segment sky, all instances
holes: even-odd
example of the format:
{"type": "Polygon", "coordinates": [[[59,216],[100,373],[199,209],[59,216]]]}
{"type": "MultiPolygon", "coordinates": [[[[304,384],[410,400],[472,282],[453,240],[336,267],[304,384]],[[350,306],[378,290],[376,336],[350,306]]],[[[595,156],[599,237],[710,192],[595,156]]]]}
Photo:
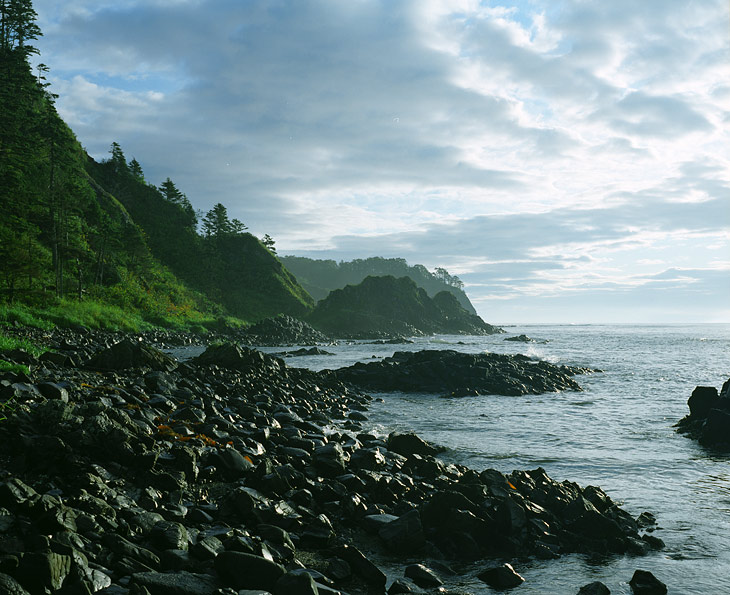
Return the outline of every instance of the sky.
{"type": "Polygon", "coordinates": [[[220,201],[256,235],[271,234],[280,253],[339,260],[377,256],[401,258],[458,275],[480,315],[489,322],[601,323],[730,322],[730,4],[725,0],[518,0],[509,1],[441,0],[35,0],[34,5],[44,35],[37,43],[61,114],[93,158],[105,159],[113,140],[141,163],[148,181],[158,186],[168,175],[203,213],[220,201]]]}

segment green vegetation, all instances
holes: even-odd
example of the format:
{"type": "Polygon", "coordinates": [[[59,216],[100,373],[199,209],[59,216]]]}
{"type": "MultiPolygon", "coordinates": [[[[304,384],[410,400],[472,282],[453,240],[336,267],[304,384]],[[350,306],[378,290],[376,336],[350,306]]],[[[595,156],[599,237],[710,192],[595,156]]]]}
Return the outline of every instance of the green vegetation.
{"type": "Polygon", "coordinates": [[[462,307],[454,295],[444,290],[431,298],[408,277],[395,278],[391,276],[368,276],[358,285],[349,285],[342,289],[332,291],[328,297],[318,303],[308,320],[315,328],[334,336],[418,335],[435,333],[444,334],[468,334],[481,335],[502,332],[501,330],[486,323],[478,316],[470,313],[462,307]]]}
{"type": "Polygon", "coordinates": [[[313,301],[276,257],[272,238],[265,236],[266,245],[247,232],[244,223],[229,217],[225,207],[219,203],[202,218],[202,234],[197,233],[198,217],[188,198],[169,177],[157,187],[147,182],[141,165],[135,158],[128,163],[120,144],[112,143],[109,159],[100,163],[90,159],[56,111],[55,100],[45,81],[47,67],[42,64],[32,73],[28,57],[38,52],[30,43],[41,34],[31,0],[0,0],[0,321],[47,328],[55,324],[138,331],[154,326],[199,330],[244,324],[243,320],[254,320],[281,313],[302,315],[312,309],[313,301]]]}
{"type": "Polygon", "coordinates": [[[37,357],[49,350],[42,346],[37,345],[25,339],[19,339],[14,337],[10,337],[0,332],[0,352],[16,350],[22,350],[37,357]]]}
{"type": "Polygon", "coordinates": [[[315,300],[321,300],[334,290],[361,283],[367,276],[380,276],[409,277],[431,297],[444,290],[452,293],[469,313],[476,315],[476,311],[463,290],[464,285],[458,277],[451,275],[443,268],[437,268],[432,274],[420,263],[410,267],[405,259],[375,257],[338,263],[333,260],[315,260],[303,257],[291,256],[282,256],[281,261],[296,277],[299,282],[315,300]]]}

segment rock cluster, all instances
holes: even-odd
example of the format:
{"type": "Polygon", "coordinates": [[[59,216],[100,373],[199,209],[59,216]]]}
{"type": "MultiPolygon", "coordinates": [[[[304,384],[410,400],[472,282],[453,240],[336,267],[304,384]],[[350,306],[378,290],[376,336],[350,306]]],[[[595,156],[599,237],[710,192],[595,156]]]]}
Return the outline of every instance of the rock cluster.
{"type": "Polygon", "coordinates": [[[333,342],[330,338],[307,323],[296,318],[286,315],[281,315],[265,319],[247,328],[243,332],[236,335],[234,340],[249,345],[272,346],[293,345],[304,345],[309,346],[321,344],[327,344],[333,342]]]}
{"type": "Polygon", "coordinates": [[[439,449],[412,434],[394,434],[382,440],[366,430],[368,397],[338,382],[333,376],[287,367],[282,360],[241,347],[219,344],[191,362],[154,370],[148,360],[127,369],[126,358],[112,371],[90,371],[49,362],[32,366],[31,377],[9,373],[0,379],[0,402],[11,403],[0,430],[0,592],[131,595],[337,594],[384,593],[388,580],[382,568],[401,565],[403,577],[391,582],[388,593],[416,593],[448,581],[448,565],[474,563],[464,572],[481,573],[487,581],[516,580],[504,571],[490,572],[484,559],[535,556],[549,559],[568,552],[645,552],[659,541],[639,534],[639,524],[598,488],[551,480],[542,469],[503,474],[495,470],[477,471],[436,458],[439,449]]]}
{"type": "Polygon", "coordinates": [[[679,432],[686,433],[698,441],[704,446],[718,448],[724,450],[730,450],[730,379],[724,383],[720,392],[714,387],[697,386],[688,400],[688,406],[690,410],[690,414],[681,420],[677,425],[679,432]]]}
{"type": "Polygon", "coordinates": [[[450,350],[425,350],[417,352],[397,352],[391,357],[374,362],[359,363],[334,371],[337,378],[368,390],[437,393],[446,393],[450,396],[461,396],[485,394],[516,395],[537,394],[567,390],[583,390],[571,376],[596,371],[585,368],[559,366],[522,355],[509,355],[489,353],[468,354],[450,350]]]}

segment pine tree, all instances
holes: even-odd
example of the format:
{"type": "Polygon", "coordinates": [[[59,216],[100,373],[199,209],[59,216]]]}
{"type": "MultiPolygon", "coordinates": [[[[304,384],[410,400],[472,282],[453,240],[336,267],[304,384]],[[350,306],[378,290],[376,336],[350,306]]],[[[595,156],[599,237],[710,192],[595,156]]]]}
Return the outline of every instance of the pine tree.
{"type": "Polygon", "coordinates": [[[218,202],[205,216],[202,221],[203,231],[206,237],[218,237],[233,232],[233,226],[228,217],[226,206],[218,202]]]}
{"type": "Polygon", "coordinates": [[[275,241],[268,235],[270,234],[265,234],[261,241],[264,246],[273,254],[276,255],[275,241]]]}
{"type": "Polygon", "coordinates": [[[142,168],[139,162],[134,157],[129,164],[129,171],[134,178],[141,182],[144,182],[144,176],[142,168]]]}

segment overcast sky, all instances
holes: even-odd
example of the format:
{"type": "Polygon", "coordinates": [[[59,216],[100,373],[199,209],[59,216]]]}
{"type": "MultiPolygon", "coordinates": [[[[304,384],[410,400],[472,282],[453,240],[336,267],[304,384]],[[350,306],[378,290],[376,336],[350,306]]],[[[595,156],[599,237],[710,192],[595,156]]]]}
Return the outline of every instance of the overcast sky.
{"type": "Polygon", "coordinates": [[[728,0],[520,0],[500,2],[461,0],[288,0],[35,0],[44,37],[38,41],[61,114],[93,157],[106,158],[113,140],[142,164],[147,180],[158,185],[168,176],[204,212],[220,201],[256,235],[273,235],[280,253],[346,260],[371,256],[398,257],[460,275],[477,310],[489,322],[730,322],[730,10],[728,0]]]}

